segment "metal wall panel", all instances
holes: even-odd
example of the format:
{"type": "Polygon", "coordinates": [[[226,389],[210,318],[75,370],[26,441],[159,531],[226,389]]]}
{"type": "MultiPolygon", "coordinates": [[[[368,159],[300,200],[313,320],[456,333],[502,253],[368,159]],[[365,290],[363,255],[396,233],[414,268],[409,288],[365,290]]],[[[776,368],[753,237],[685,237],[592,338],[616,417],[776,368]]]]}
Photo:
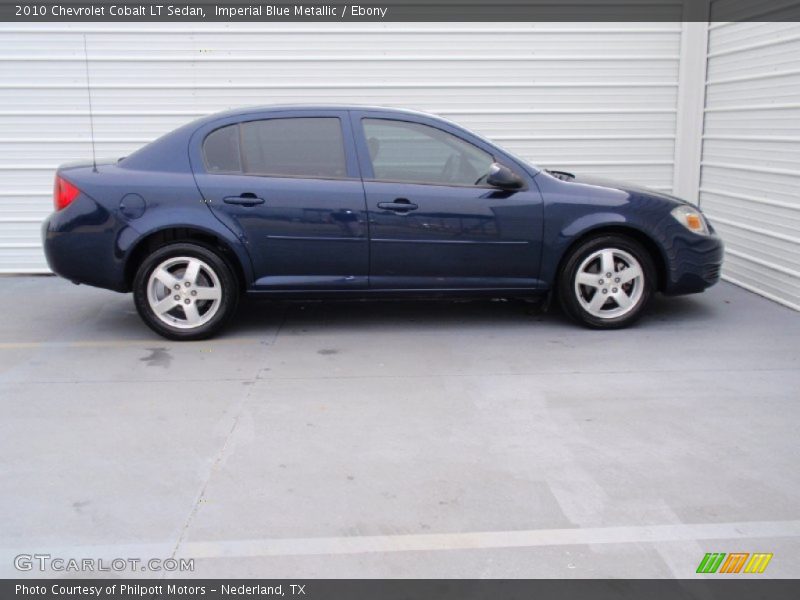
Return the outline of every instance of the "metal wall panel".
{"type": "Polygon", "coordinates": [[[39,222],[51,209],[52,170],[60,163],[90,157],[86,69],[82,33],[87,33],[98,156],[120,157],[195,117],[226,108],[257,104],[325,102],[364,103],[414,108],[437,113],[470,127],[536,164],[624,179],[666,190],[672,187],[681,30],[678,23],[612,23],[362,24],[343,27],[332,24],[158,24],[138,25],[0,24],[0,273],[47,270],[39,245],[39,222]]]}
{"type": "Polygon", "coordinates": [[[709,35],[708,74],[701,174],[700,203],[724,238],[727,246],[726,264],[722,275],[727,279],[800,311],[800,117],[800,23],[727,23],[711,25],[709,35]]]}

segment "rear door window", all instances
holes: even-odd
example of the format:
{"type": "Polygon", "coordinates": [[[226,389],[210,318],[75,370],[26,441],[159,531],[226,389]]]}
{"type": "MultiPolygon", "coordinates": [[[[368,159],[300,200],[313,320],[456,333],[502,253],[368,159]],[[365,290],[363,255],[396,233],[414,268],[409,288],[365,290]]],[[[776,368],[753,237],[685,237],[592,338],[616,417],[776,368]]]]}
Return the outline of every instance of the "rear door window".
{"type": "Polygon", "coordinates": [[[241,123],[242,164],[244,174],[321,178],[343,178],[347,175],[345,154],[341,124],[339,118],[320,117],[300,118],[271,119],[241,123]]]}
{"type": "Polygon", "coordinates": [[[207,170],[211,173],[235,173],[304,178],[346,178],[347,172],[343,137],[340,119],[335,117],[299,117],[295,118],[277,118],[246,122],[217,129],[207,136],[202,147],[207,170]]]}

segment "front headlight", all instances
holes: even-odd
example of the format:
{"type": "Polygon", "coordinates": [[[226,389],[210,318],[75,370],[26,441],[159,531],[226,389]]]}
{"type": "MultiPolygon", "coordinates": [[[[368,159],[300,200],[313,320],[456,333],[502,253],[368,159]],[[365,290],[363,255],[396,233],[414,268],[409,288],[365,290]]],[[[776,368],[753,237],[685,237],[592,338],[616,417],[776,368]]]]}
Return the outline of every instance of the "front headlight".
{"type": "Polygon", "coordinates": [[[681,205],[671,211],[672,216],[688,229],[693,232],[699,234],[706,235],[710,234],[708,225],[704,217],[700,211],[688,205],[681,205]]]}

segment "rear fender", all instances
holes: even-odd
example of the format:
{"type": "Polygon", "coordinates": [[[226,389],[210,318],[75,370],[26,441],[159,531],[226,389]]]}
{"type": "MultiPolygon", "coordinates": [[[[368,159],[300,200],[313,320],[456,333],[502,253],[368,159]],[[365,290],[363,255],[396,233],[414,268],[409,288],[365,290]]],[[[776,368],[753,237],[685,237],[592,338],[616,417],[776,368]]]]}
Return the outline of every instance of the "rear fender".
{"type": "Polygon", "coordinates": [[[238,261],[247,286],[253,281],[253,270],[250,257],[235,233],[216,218],[200,194],[191,172],[161,171],[143,171],[123,167],[119,164],[100,164],[95,172],[91,167],[63,168],[60,173],[111,214],[120,225],[114,241],[114,257],[123,264],[127,274],[132,253],[143,240],[155,233],[169,229],[191,229],[220,239],[232,252],[238,261]]]}
{"type": "Polygon", "coordinates": [[[127,263],[141,242],[153,235],[167,230],[188,229],[207,235],[215,237],[230,249],[241,267],[245,279],[243,283],[247,288],[251,285],[254,279],[252,263],[240,240],[226,227],[216,219],[207,206],[193,208],[171,208],[167,214],[160,214],[155,211],[147,213],[135,223],[136,236],[119,236],[118,241],[118,251],[126,257],[126,273],[129,267],[127,263]]]}

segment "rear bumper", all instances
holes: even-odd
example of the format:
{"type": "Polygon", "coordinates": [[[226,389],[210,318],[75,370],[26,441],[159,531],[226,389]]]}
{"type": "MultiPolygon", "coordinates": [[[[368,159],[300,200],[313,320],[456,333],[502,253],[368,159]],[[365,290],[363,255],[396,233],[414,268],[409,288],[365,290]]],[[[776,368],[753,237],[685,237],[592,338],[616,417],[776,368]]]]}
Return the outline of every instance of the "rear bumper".
{"type": "Polygon", "coordinates": [[[663,292],[668,295],[676,295],[689,294],[701,292],[717,283],[720,278],[724,252],[724,245],[721,239],[715,234],[704,236],[682,231],[671,238],[667,253],[667,271],[665,279],[663,292]]]}
{"type": "Polygon", "coordinates": [[[50,269],[58,275],[75,282],[118,291],[127,291],[124,278],[123,257],[119,250],[118,240],[127,228],[118,221],[106,210],[85,195],[81,195],[72,204],[60,211],[52,213],[43,223],[41,230],[44,253],[50,269]]]}

